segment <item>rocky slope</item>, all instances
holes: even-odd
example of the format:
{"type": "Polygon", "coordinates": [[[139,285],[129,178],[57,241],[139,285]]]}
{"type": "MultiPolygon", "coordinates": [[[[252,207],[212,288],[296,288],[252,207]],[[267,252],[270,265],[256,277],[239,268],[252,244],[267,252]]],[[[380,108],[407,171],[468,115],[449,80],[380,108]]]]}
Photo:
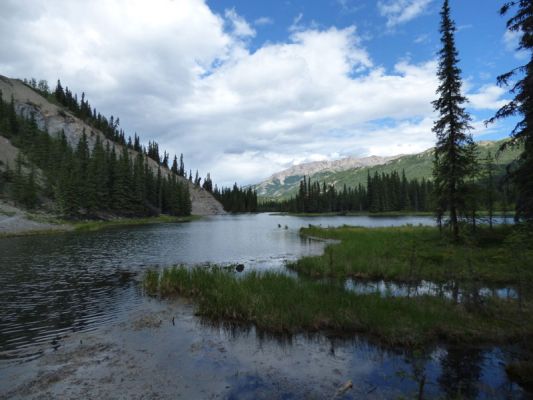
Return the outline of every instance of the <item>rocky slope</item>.
{"type": "MultiPolygon", "coordinates": [[[[27,86],[21,80],[11,79],[0,75],[0,88],[4,100],[9,101],[12,96],[18,113],[27,116],[33,114],[39,128],[48,131],[52,136],[63,130],[70,146],[76,146],[84,130],[85,130],[91,148],[94,144],[98,135],[105,145],[109,141],[100,131],[83,122],[61,106],[52,103],[27,86]]],[[[212,215],[225,213],[221,204],[209,193],[180,177],[178,178],[188,182],[192,203],[192,214],[197,215],[212,215]]],[[[12,148],[4,147],[2,142],[3,149],[0,153],[0,161],[12,163],[16,155],[12,148]]],[[[158,166],[155,161],[148,159],[151,168],[156,171],[158,166]]],[[[119,153],[122,149],[122,145],[114,144],[119,153]]],[[[133,157],[137,153],[130,149],[130,153],[133,157]]],[[[170,170],[164,169],[163,174],[169,174],[170,170]]]]}

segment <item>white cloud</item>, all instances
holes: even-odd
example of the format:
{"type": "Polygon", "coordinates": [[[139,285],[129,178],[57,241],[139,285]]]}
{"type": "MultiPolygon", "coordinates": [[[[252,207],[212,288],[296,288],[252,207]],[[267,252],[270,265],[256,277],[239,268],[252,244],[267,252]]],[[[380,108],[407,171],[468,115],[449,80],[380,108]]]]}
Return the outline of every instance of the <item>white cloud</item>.
{"type": "Polygon", "coordinates": [[[293,21],[289,28],[289,31],[292,32],[302,30],[304,30],[304,26],[300,24],[303,18],[303,13],[299,13],[296,17],[294,17],[293,21]]]}
{"type": "Polygon", "coordinates": [[[473,93],[468,95],[471,107],[478,110],[497,110],[507,103],[507,101],[501,98],[506,92],[504,89],[495,85],[483,85],[477,93],[473,93]]]}
{"type": "MultiPolygon", "coordinates": [[[[203,0],[151,0],[94,0],[90,2],[53,0],[7,0],[0,15],[0,73],[8,76],[45,78],[53,83],[57,77],[76,92],[85,91],[92,104],[103,114],[119,116],[127,133],[139,132],[144,142],[155,139],[170,153],[184,153],[187,168],[199,169],[202,176],[209,172],[218,184],[253,183],[295,162],[353,155],[388,155],[421,151],[433,144],[431,103],[437,86],[434,61],[416,64],[407,61],[399,62],[391,72],[376,66],[362,44],[355,27],[320,29],[299,28],[284,42],[268,43],[252,51],[249,42],[254,33],[248,22],[234,10],[227,10],[223,17],[212,12],[203,0]]],[[[473,107],[489,108],[497,104],[499,93],[486,86],[472,100],[473,107]]],[[[294,21],[299,26],[301,16],[294,21]]]]}
{"type": "Polygon", "coordinates": [[[408,22],[422,14],[426,9],[428,5],[433,1],[431,0],[378,0],[378,9],[381,15],[387,18],[387,27],[392,28],[400,24],[408,22]]]}
{"type": "Polygon", "coordinates": [[[233,34],[238,37],[254,37],[256,33],[254,29],[249,25],[247,21],[236,13],[235,9],[229,9],[225,11],[225,18],[229,21],[233,28],[233,34]]]}
{"type": "Polygon", "coordinates": [[[274,24],[274,20],[272,18],[268,17],[259,17],[261,18],[257,18],[254,22],[254,25],[258,26],[262,26],[274,24]]]}
{"type": "Polygon", "coordinates": [[[507,51],[514,53],[515,58],[521,61],[525,61],[528,59],[528,55],[527,51],[523,50],[517,50],[519,45],[519,41],[522,34],[521,32],[515,31],[506,30],[503,36],[502,40],[507,51]]]}
{"type": "Polygon", "coordinates": [[[421,44],[428,43],[430,40],[430,35],[426,33],[418,35],[414,40],[414,43],[417,44],[421,44]]]}

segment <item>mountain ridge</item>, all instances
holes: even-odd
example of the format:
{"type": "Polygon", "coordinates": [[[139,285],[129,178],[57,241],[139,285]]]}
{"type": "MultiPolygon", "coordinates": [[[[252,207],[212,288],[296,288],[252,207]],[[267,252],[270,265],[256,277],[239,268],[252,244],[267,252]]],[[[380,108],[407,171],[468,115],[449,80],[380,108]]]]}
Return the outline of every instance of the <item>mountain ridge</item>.
{"type": "MultiPolygon", "coordinates": [[[[430,179],[433,165],[433,158],[434,148],[429,148],[419,153],[411,154],[404,154],[388,157],[372,156],[359,158],[355,157],[347,157],[342,159],[299,164],[273,174],[262,182],[250,186],[256,190],[259,198],[263,200],[283,200],[294,196],[298,190],[301,179],[305,176],[314,181],[326,182],[340,188],[345,184],[349,187],[354,187],[360,184],[365,184],[368,173],[389,173],[395,170],[399,172],[404,171],[408,179],[430,179]]],[[[507,139],[493,141],[487,140],[477,142],[480,159],[484,158],[490,151],[494,157],[500,147],[507,139]]],[[[519,152],[517,149],[508,149],[500,153],[495,163],[499,165],[506,165],[518,156],[519,152]]]]}

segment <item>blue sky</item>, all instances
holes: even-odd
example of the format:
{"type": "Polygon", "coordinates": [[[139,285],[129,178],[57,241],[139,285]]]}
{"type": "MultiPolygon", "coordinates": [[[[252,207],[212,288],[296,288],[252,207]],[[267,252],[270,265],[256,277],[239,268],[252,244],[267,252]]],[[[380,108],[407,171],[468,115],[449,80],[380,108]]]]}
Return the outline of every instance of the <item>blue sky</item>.
{"type": "MultiPolygon", "coordinates": [[[[227,185],[255,183],[282,169],[304,162],[355,156],[384,156],[420,152],[432,146],[435,140],[431,129],[435,116],[431,105],[438,82],[435,77],[436,54],[440,46],[438,27],[441,0],[281,0],[277,1],[221,0],[72,0],[4,0],[0,23],[0,74],[18,78],[33,77],[54,82],[59,78],[76,93],[85,92],[92,104],[105,114],[119,116],[126,133],[138,132],[144,141],[155,140],[172,155],[184,153],[187,168],[198,169],[202,177],[209,171],[216,182],[227,185]]],[[[468,108],[473,117],[474,135],[477,140],[508,137],[513,121],[506,121],[487,127],[483,124],[509,97],[506,91],[495,86],[496,76],[524,63],[524,55],[514,52],[518,38],[505,30],[505,19],[498,14],[502,0],[449,0],[457,29],[456,40],[464,82],[464,92],[471,101],[468,108]]]]}

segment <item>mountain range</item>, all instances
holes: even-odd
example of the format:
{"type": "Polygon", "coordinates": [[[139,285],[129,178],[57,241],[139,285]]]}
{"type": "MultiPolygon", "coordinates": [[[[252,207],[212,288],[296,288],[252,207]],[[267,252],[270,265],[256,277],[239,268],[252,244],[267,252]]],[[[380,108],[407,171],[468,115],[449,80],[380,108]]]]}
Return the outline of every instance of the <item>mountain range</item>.
{"type": "MultiPolygon", "coordinates": [[[[331,184],[338,188],[343,186],[354,187],[360,184],[365,184],[368,174],[398,172],[405,171],[407,179],[431,179],[435,149],[431,148],[418,154],[402,155],[387,157],[372,156],[363,158],[349,157],[337,160],[313,162],[296,165],[274,174],[267,179],[251,187],[257,191],[259,198],[263,200],[281,200],[290,198],[297,193],[300,181],[306,176],[313,181],[325,182],[329,185],[331,184]]],[[[499,149],[505,140],[498,141],[478,141],[478,157],[481,162],[490,152],[495,158],[495,164],[502,166],[508,164],[519,156],[519,149],[508,148],[500,153],[499,149]]]]}

